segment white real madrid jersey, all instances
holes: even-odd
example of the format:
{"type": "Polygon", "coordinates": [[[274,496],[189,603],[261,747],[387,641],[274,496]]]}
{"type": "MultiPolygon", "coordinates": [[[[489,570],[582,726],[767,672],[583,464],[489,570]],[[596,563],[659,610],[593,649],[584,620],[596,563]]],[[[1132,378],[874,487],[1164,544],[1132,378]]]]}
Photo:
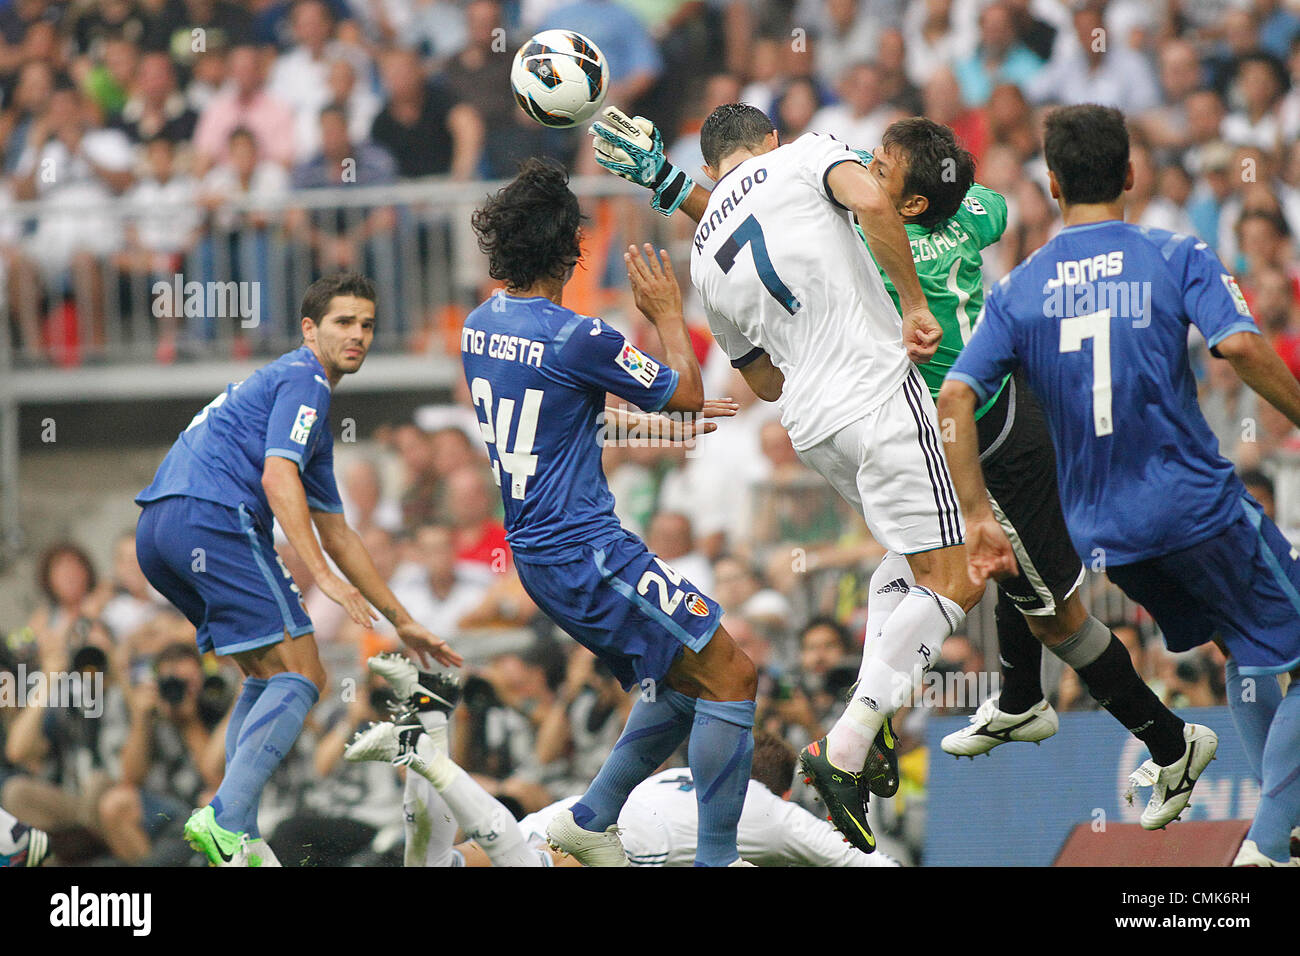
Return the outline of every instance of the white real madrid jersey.
{"type": "Polygon", "coordinates": [[[701,297],[715,339],[738,368],[765,351],[786,380],[780,403],[783,422],[797,451],[807,449],[863,415],[901,387],[910,363],[902,342],[901,321],[867,249],[853,227],[852,214],[831,197],[826,179],[836,164],[861,161],[847,146],[831,137],[809,132],[787,145],[740,163],[718,180],[692,243],[691,278],[701,297]]]}

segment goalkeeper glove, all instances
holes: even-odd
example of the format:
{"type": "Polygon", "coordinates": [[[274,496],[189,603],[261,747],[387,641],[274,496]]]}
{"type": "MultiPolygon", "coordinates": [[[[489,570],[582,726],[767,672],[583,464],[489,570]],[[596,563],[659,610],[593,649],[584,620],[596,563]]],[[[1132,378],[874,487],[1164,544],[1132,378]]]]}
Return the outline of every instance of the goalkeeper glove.
{"type": "Polygon", "coordinates": [[[665,216],[671,216],[690,193],[694,183],[689,175],[666,158],[660,133],[651,121],[643,117],[630,118],[611,105],[603,111],[601,120],[592,125],[593,146],[598,164],[624,179],[654,191],[651,207],[665,216]]]}

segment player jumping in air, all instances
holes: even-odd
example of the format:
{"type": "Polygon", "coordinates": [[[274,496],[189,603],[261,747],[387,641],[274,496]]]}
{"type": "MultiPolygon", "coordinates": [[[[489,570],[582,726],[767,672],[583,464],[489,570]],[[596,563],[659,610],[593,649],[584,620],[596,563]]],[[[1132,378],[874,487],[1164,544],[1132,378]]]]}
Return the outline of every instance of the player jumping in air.
{"type": "MultiPolygon", "coordinates": [[[[1300,557],[1250,495],[1222,456],[1199,408],[1187,347],[1189,323],[1200,329],[1213,353],[1228,359],[1244,382],[1300,425],[1300,386],[1258,331],[1236,282],[1206,245],[1197,238],[1123,223],[1124,193],[1134,183],[1124,116],[1115,109],[1086,105],[1057,109],[1045,121],[1045,153],[1051,188],[1065,219],[1062,231],[990,291],[981,323],[940,391],[940,414],[955,424],[946,450],[967,520],[971,578],[979,580],[1016,570],[1015,551],[989,505],[978,463],[974,411],[1018,367],[1043,404],[1058,454],[1057,477],[1068,528],[1078,551],[1104,560],[1109,578],[1153,615],[1172,651],[1184,651],[1217,637],[1229,657],[1228,700],[1246,746],[1262,769],[1261,804],[1236,862],[1257,865],[1286,864],[1290,829],[1300,815],[1300,681],[1282,698],[1274,674],[1300,675],[1300,557]],[[1243,678],[1255,685],[1256,694],[1243,694],[1243,678]]],[[[1182,800],[1214,754],[1218,742],[1210,729],[1189,723],[1184,757],[1168,767],[1149,760],[1130,778],[1133,785],[1154,787],[1143,823],[1154,809],[1182,800]]]]}
{"type": "MultiPolygon", "coordinates": [[[[1158,763],[1169,764],[1184,754],[1183,722],[1164,707],[1139,678],[1118,639],[1084,641],[1080,635],[1104,627],[1089,615],[1077,593],[1084,569],[1069,539],[1056,488],[1054,449],[1039,405],[1023,383],[1008,375],[993,397],[976,410],[981,467],[1000,521],[1017,546],[1019,574],[1000,580],[996,616],[1004,679],[1000,697],[984,701],[969,727],[944,738],[943,748],[953,754],[975,756],[1010,740],[1039,741],[1055,733],[1059,722],[1041,688],[1041,650],[1043,643],[1078,670],[1092,693],[1118,719],[1147,744],[1158,763]]],[[[933,397],[972,332],[984,300],[982,250],[1000,238],[1007,222],[1004,197],[974,182],[974,159],[958,144],[951,129],[918,116],[892,123],[875,153],[856,150],[904,220],[921,286],[944,335],[932,360],[918,367],[933,397]]],[[[879,563],[870,585],[867,646],[875,642],[885,621],[914,582],[908,561],[892,551],[879,563]]],[[[873,793],[891,796],[898,784],[888,721],[874,747],[887,759],[867,780],[873,793]]],[[[681,210],[694,217],[703,207],[708,193],[695,184],[681,210]]],[[[600,123],[598,136],[628,152],[637,146],[600,123]]],[[[645,169],[666,163],[661,151],[651,147],[645,169]]],[[[897,308],[900,304],[893,283],[882,269],[881,277],[897,308]]],[[[598,146],[597,161],[622,174],[598,146]]],[[[639,118],[635,121],[657,145],[657,135],[639,118]]],[[[1156,821],[1171,819],[1178,813],[1171,805],[1156,821]]]]}
{"type": "Polygon", "coordinates": [[[601,466],[600,423],[607,391],[646,409],[698,413],[706,408],[700,374],[682,313],[680,291],[667,257],[631,249],[624,256],[637,306],[655,326],[665,353],[662,361],[640,352],[601,319],[576,314],[562,305],[563,292],[580,255],[580,211],[562,168],[530,159],[515,179],[474,214],[473,224],[493,278],[504,280],[506,288],[475,309],[466,320],[460,341],[465,373],[503,498],[508,536],[523,587],[548,616],[606,663],[625,689],[642,688],[618,742],[582,799],[550,823],[551,844],[588,865],[627,865],[616,831],[617,816],[632,789],[656,769],[689,736],[689,763],[698,786],[699,840],[696,865],[740,865],[735,836],[750,769],[756,676],[753,665],[719,623],[722,609],[619,525],[601,466]]]}
{"type": "Polygon", "coordinates": [[[137,557],[148,580],[196,626],[199,649],[233,657],[246,678],[227,725],[225,776],[210,805],[196,810],[184,827],[187,840],[216,866],[278,865],[256,825],[261,789],[299,734],[327,679],[298,589],[273,548],[272,523],[276,519],[318,586],[363,628],[374,621],[371,603],[393,624],[399,637],[415,654],[457,667],[463,659],[410,616],[376,570],[359,537],[346,524],[333,473],[333,439],[327,423],[331,394],[344,375],[358,371],[373,340],[375,288],[365,276],[343,273],[318,280],[306,291],[301,308],[303,345],[229,387],[200,412],[176,440],[151,484],[135,498],[143,509],[136,528],[137,557]],[[345,576],[339,578],[326,562],[322,546],[345,576]]]}
{"type": "Polygon", "coordinates": [[[857,154],[831,137],[809,133],[782,147],[769,118],[751,106],[732,104],[716,108],[701,129],[701,145],[714,190],[707,194],[657,154],[655,133],[609,110],[596,130],[601,164],[655,190],[654,207],[667,215],[679,207],[699,223],[693,241],[692,274],[715,338],[761,399],[781,402],[782,420],[799,455],[862,513],[874,538],[905,559],[914,581],[865,649],[853,698],[832,731],[801,753],[801,763],[840,832],[866,853],[876,845],[865,815],[869,756],[889,717],[910,696],[925,667],[983,594],[966,576],[962,532],[942,454],[932,397],[912,362],[930,359],[943,335],[926,302],[902,219],[880,181],[857,154]],[[900,294],[895,308],[867,247],[900,294]]]}

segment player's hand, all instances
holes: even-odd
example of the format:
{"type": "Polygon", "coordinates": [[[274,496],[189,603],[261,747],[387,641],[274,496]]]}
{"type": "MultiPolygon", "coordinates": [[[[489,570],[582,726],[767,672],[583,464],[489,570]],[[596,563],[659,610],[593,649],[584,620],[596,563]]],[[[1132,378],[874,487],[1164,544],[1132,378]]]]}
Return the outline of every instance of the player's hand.
{"type": "Polygon", "coordinates": [[[694,183],[689,175],[666,159],[661,135],[652,122],[644,117],[629,118],[616,107],[610,106],[604,109],[601,119],[591,125],[596,162],[622,178],[655,192],[651,206],[665,216],[670,216],[691,191],[694,183]]]}
{"type": "Polygon", "coordinates": [[[430,658],[445,666],[460,667],[464,662],[463,657],[454,651],[447,642],[436,637],[426,628],[412,620],[396,628],[399,639],[414,652],[421,666],[427,667],[430,658]]]}
{"type": "Polygon", "coordinates": [[[670,439],[674,442],[688,442],[700,435],[708,434],[717,430],[718,424],[705,419],[724,417],[733,417],[738,413],[740,405],[730,398],[706,399],[700,413],[682,421],[674,416],[671,420],[671,430],[670,439]]]}
{"type": "Polygon", "coordinates": [[[661,249],[657,255],[651,243],[645,243],[644,254],[635,246],[629,246],[624,256],[636,306],[653,323],[658,323],[662,318],[682,317],[682,302],[681,291],[675,276],[668,253],[661,249]]]}
{"type": "Polygon", "coordinates": [[[333,601],[343,607],[352,621],[364,628],[370,628],[378,617],[356,587],[334,574],[329,574],[317,582],[322,592],[333,601]]]}
{"type": "Polygon", "coordinates": [[[1014,575],[1018,572],[1018,565],[1010,542],[1003,528],[991,513],[967,521],[965,546],[967,551],[968,572],[972,582],[982,586],[991,576],[995,580],[1014,575]]]}
{"type": "Polygon", "coordinates": [[[915,308],[903,315],[903,343],[912,362],[919,364],[928,363],[935,353],[942,338],[942,330],[928,308],[915,308]]]}

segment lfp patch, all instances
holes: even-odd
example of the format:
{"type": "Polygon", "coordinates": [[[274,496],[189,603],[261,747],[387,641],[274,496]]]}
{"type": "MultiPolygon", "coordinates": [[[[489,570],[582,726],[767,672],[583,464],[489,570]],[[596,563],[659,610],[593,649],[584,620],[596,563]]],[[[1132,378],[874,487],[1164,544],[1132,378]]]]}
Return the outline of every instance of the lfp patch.
{"type": "Polygon", "coordinates": [[[621,367],[636,381],[648,388],[652,386],[657,377],[660,368],[659,363],[647,356],[634,346],[625,343],[619,355],[615,361],[621,367]]]}
{"type": "Polygon", "coordinates": [[[316,408],[300,404],[290,436],[291,441],[305,446],[318,415],[316,408]]]}
{"type": "Polygon", "coordinates": [[[1251,315],[1246,299],[1234,276],[1225,273],[1220,275],[1222,281],[1233,300],[1236,308],[1239,313],[1244,316],[1250,317],[1251,315]]]}

